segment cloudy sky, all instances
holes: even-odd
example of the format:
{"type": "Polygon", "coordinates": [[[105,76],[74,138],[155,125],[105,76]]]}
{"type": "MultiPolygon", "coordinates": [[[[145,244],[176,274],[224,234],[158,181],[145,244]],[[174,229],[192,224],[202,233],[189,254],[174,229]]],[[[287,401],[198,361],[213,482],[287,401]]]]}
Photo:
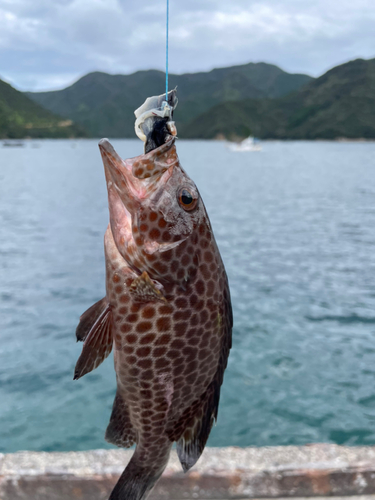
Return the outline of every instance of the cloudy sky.
{"type": "MultiPolygon", "coordinates": [[[[286,71],[306,73],[317,76],[333,66],[358,57],[368,58],[375,57],[375,0],[170,0],[170,71],[178,73],[210,70],[215,67],[261,61],[277,64],[286,71]]],[[[22,90],[49,90],[67,86],[86,73],[97,70],[113,73],[130,73],[136,70],[153,68],[165,69],[165,0],[0,0],[0,77],[22,90]]]]}

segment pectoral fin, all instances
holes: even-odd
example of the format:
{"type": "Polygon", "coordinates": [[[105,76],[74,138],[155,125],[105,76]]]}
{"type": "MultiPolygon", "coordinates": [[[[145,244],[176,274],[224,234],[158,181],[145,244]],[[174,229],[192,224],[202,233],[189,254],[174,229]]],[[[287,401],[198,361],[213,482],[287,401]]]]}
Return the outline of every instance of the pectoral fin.
{"type": "Polygon", "coordinates": [[[166,300],[161,291],[157,287],[154,281],[152,281],[145,270],[142,274],[133,281],[129,288],[129,290],[134,300],[139,302],[166,301],[166,300]]]}
{"type": "MultiPolygon", "coordinates": [[[[98,367],[111,352],[113,343],[112,326],[112,311],[107,301],[105,307],[100,306],[101,312],[99,315],[97,314],[100,301],[82,315],[81,320],[84,319],[85,329],[89,331],[86,334],[82,351],[75,368],[74,381],[98,367]],[[91,310],[91,323],[89,320],[89,313],[91,310]]],[[[81,322],[77,329],[77,337],[81,322]]]]}
{"type": "Polygon", "coordinates": [[[76,330],[76,335],[77,341],[84,341],[97,320],[101,316],[108,306],[108,302],[106,296],[94,304],[81,315],[79,323],[76,330]]]}

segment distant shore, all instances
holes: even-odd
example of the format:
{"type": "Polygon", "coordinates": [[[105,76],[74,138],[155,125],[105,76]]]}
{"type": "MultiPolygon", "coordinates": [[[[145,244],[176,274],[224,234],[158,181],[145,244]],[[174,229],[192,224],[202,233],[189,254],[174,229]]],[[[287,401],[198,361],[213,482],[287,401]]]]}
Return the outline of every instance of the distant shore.
{"type": "MultiPolygon", "coordinates": [[[[24,138],[0,138],[0,145],[5,146],[16,143],[21,147],[27,143],[45,141],[43,140],[70,141],[78,142],[83,141],[100,141],[103,137],[80,137],[76,138],[72,137],[57,138],[51,137],[42,137],[40,138],[26,137],[24,138]]],[[[261,143],[268,142],[323,142],[334,143],[338,142],[349,143],[375,143],[375,138],[371,139],[365,138],[345,138],[341,137],[334,139],[326,139],[322,138],[312,139],[262,139],[261,143]]],[[[217,137],[212,139],[190,138],[177,138],[181,141],[193,141],[216,142],[233,142],[221,137],[217,137]]],[[[138,140],[137,137],[109,137],[109,140],[138,140]]],[[[245,138],[233,138],[233,141],[239,142],[245,138]]]]}

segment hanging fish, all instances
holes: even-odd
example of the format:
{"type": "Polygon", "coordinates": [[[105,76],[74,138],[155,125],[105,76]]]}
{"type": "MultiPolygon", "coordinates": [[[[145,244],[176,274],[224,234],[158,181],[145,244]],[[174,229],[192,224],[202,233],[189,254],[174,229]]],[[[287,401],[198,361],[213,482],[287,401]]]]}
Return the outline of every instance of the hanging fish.
{"type": "Polygon", "coordinates": [[[77,362],[74,379],[78,379],[101,364],[113,348],[117,385],[117,391],[105,439],[121,448],[136,445],[135,452],[111,494],[110,500],[140,500],[145,498],[165,469],[173,442],[177,442],[177,452],[184,472],[188,470],[199,460],[218,412],[219,396],[231,344],[232,314],[228,280],[204,205],[196,186],[179,164],[175,143],[176,129],[172,120],[173,111],[177,103],[176,90],[168,93],[168,103],[162,104],[166,95],[150,99],[136,111],[136,132],[145,142],[146,154],[123,161],[105,138],[99,144],[104,165],[108,192],[110,223],[105,234],[106,296],[87,310],[81,317],[76,333],[77,339],[84,342],[82,353],[77,362]]]}

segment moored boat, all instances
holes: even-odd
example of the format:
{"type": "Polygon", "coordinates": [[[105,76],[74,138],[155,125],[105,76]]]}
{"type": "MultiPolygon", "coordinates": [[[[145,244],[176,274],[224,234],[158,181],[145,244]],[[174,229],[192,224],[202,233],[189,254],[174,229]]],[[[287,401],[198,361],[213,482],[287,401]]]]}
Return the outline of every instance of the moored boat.
{"type": "Polygon", "coordinates": [[[24,146],[24,142],[23,141],[13,140],[7,140],[3,141],[3,147],[22,147],[24,146]]]}
{"type": "Polygon", "coordinates": [[[241,152],[254,151],[261,151],[262,147],[259,140],[255,138],[250,136],[239,143],[229,143],[228,147],[229,147],[231,151],[241,152]]]}

